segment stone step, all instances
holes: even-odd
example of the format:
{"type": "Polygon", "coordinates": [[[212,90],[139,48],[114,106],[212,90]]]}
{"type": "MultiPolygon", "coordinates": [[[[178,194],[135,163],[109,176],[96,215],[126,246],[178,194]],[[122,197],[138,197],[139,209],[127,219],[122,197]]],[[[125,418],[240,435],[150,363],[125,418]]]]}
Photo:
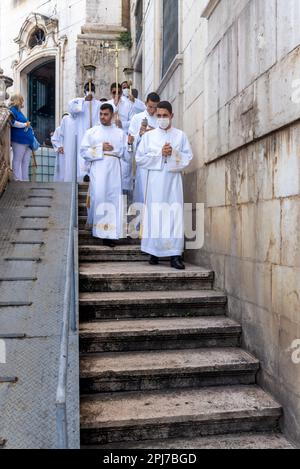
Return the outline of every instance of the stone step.
{"type": "Polygon", "coordinates": [[[147,255],[141,252],[141,248],[139,246],[131,245],[118,245],[114,248],[110,248],[105,246],[81,245],[79,247],[79,258],[80,262],[130,262],[143,261],[147,260],[147,255]]]}
{"type": "MultiPolygon", "coordinates": [[[[79,245],[90,246],[98,246],[102,245],[102,240],[98,238],[94,238],[92,235],[90,230],[83,229],[79,229],[79,245]]],[[[117,240],[117,244],[118,246],[123,245],[129,246],[133,245],[136,246],[140,246],[141,243],[139,239],[125,238],[117,240]]],[[[84,218],[84,226],[86,222],[86,217],[82,217],[84,218]]]]}
{"type": "Polygon", "coordinates": [[[139,442],[125,442],[116,444],[112,444],[97,446],[81,446],[82,449],[150,449],[174,449],[191,450],[195,449],[210,450],[236,450],[240,449],[272,450],[292,450],[296,448],[280,433],[275,432],[273,433],[258,433],[253,432],[249,433],[242,433],[212,436],[193,438],[170,439],[160,440],[154,440],[139,442]]]}
{"type": "Polygon", "coordinates": [[[78,202],[81,203],[86,202],[88,192],[86,191],[81,191],[79,192],[78,193],[78,202]]]}
{"type": "Polygon", "coordinates": [[[80,320],[86,322],[93,320],[139,318],[170,317],[211,316],[224,315],[228,298],[222,292],[211,290],[191,291],[185,290],[179,291],[162,291],[128,292],[80,293],[80,320]]]}
{"type": "Polygon", "coordinates": [[[85,230],[86,220],[87,222],[87,216],[82,216],[78,215],[78,222],[79,230],[85,230]]]}
{"type": "Polygon", "coordinates": [[[83,192],[87,192],[89,187],[89,183],[79,183],[78,186],[78,193],[83,192]]]}
{"type": "Polygon", "coordinates": [[[279,421],[282,414],[281,406],[259,387],[253,385],[249,386],[222,386],[183,390],[100,394],[81,397],[81,441],[82,445],[93,444],[107,444],[121,442],[131,442],[145,440],[159,440],[175,438],[195,438],[199,436],[220,435],[247,432],[274,432],[279,431],[279,421]]]}
{"type": "Polygon", "coordinates": [[[80,288],[82,292],[126,291],[155,291],[178,290],[204,290],[211,289],[213,285],[214,277],[213,271],[209,270],[186,263],[186,271],[180,271],[172,269],[168,263],[157,265],[159,266],[150,266],[148,262],[126,263],[102,262],[104,263],[86,263],[80,265],[80,288]]]}
{"type": "Polygon", "coordinates": [[[87,216],[87,209],[85,201],[84,203],[80,202],[79,204],[78,202],[78,215],[81,216],[87,216]]]}
{"type": "Polygon", "coordinates": [[[254,358],[246,352],[238,348],[223,348],[219,349],[206,349],[184,350],[138,352],[124,353],[106,353],[82,356],[80,362],[80,389],[83,394],[110,392],[162,390],[222,385],[255,384],[256,374],[259,368],[259,361],[254,358]]]}
{"type": "Polygon", "coordinates": [[[198,318],[141,319],[137,320],[109,321],[81,323],[80,328],[80,349],[82,353],[89,353],[108,352],[158,350],[187,349],[221,347],[240,347],[241,326],[231,319],[224,317],[200,317],[198,318]]]}

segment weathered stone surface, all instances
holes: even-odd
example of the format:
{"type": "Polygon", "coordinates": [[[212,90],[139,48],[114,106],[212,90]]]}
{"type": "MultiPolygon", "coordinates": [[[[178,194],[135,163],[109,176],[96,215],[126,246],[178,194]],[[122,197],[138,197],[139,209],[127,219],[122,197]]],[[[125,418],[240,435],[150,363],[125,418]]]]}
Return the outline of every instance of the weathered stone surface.
{"type": "Polygon", "coordinates": [[[294,199],[290,198],[282,200],[281,209],[282,207],[282,220],[281,233],[282,237],[281,258],[281,264],[285,266],[300,268],[300,198],[298,197],[294,199]]]}
{"type": "Polygon", "coordinates": [[[274,177],[274,193],[275,197],[287,197],[297,195],[300,193],[300,162],[298,154],[298,149],[300,144],[299,129],[298,125],[288,129],[279,133],[277,139],[277,148],[276,157],[274,168],[275,172],[274,177]]]}
{"type": "Polygon", "coordinates": [[[134,292],[94,293],[81,293],[80,298],[80,302],[81,320],[85,321],[96,319],[122,319],[134,317],[139,318],[150,317],[178,317],[205,316],[224,315],[227,298],[222,293],[211,290],[199,291],[174,291],[166,292],[156,291],[134,292]]]}
{"type": "Polygon", "coordinates": [[[271,278],[271,270],[272,268],[271,264],[265,263],[258,263],[251,261],[241,261],[241,276],[239,281],[240,283],[240,298],[247,302],[251,302],[263,308],[270,308],[271,302],[271,293],[272,289],[271,278]]]}
{"type": "Polygon", "coordinates": [[[80,268],[80,283],[82,291],[121,291],[128,290],[132,291],[155,290],[174,290],[178,289],[182,290],[186,289],[190,290],[205,289],[211,288],[213,280],[213,272],[196,266],[186,265],[187,269],[184,271],[176,271],[167,264],[162,264],[158,266],[151,266],[147,263],[141,262],[133,265],[132,263],[117,263],[110,262],[98,264],[82,264],[80,268]]]}
{"type": "Polygon", "coordinates": [[[81,407],[82,443],[94,444],[118,441],[134,441],[144,439],[194,437],[199,435],[218,434],[227,432],[251,431],[255,427],[263,431],[278,430],[278,422],[282,412],[281,408],[271,397],[255,386],[232,386],[229,393],[227,386],[193,390],[180,390],[167,392],[129,393],[125,395],[119,393],[82,398],[81,407]]]}
{"type": "Polygon", "coordinates": [[[299,28],[295,27],[300,21],[300,5],[298,0],[286,0],[277,2],[277,17],[281,19],[277,23],[277,44],[278,60],[285,56],[296,47],[300,44],[300,33],[299,28]]]}
{"type": "Polygon", "coordinates": [[[275,200],[256,204],[248,204],[242,206],[242,234],[241,238],[242,244],[242,257],[267,263],[271,262],[276,264],[280,264],[281,232],[281,207],[280,200],[275,200]]]}
{"type": "Polygon", "coordinates": [[[101,392],[136,391],[167,389],[177,389],[218,385],[255,384],[255,377],[259,366],[259,362],[241,349],[215,349],[181,350],[140,352],[105,354],[100,354],[92,356],[83,356],[80,363],[81,371],[81,390],[82,394],[101,392]]]}
{"type": "Polygon", "coordinates": [[[81,323],[80,334],[81,351],[87,353],[115,351],[127,351],[181,349],[185,348],[189,349],[203,347],[238,347],[240,343],[241,328],[236,322],[224,317],[200,317],[198,318],[182,318],[130,320],[116,321],[110,321],[91,323],[81,323]]]}
{"type": "MultiPolygon", "coordinates": [[[[282,449],[289,450],[295,448],[284,436],[278,433],[238,433],[240,434],[222,435],[194,438],[171,439],[164,441],[158,440],[146,441],[141,443],[135,442],[134,445],[131,443],[118,443],[117,448],[122,449],[179,449],[177,448],[186,449],[219,450],[250,449],[259,450],[263,449],[268,450],[278,450],[282,449]]],[[[98,449],[113,449],[117,446],[112,444],[110,445],[103,445],[98,449]]]]}
{"type": "Polygon", "coordinates": [[[206,185],[207,192],[206,199],[206,203],[207,207],[212,207],[225,206],[225,161],[221,161],[214,165],[210,165],[208,168],[208,172],[207,176],[206,185]]]}
{"type": "Polygon", "coordinates": [[[298,268],[279,266],[273,266],[272,271],[272,282],[273,286],[272,293],[272,309],[274,313],[291,321],[299,324],[300,320],[299,316],[300,306],[300,269],[298,268]]]}
{"type": "Polygon", "coordinates": [[[105,246],[89,245],[90,246],[79,245],[79,251],[81,262],[111,262],[115,261],[124,262],[145,261],[147,259],[147,255],[143,254],[139,246],[117,246],[113,249],[105,246]]]}
{"type": "Polygon", "coordinates": [[[278,316],[265,309],[260,308],[257,306],[243,301],[241,308],[242,308],[242,319],[241,323],[243,328],[243,346],[257,356],[259,355],[261,363],[261,368],[265,374],[272,376],[278,376],[278,362],[280,346],[279,342],[280,332],[280,325],[278,316]],[[268,343],[268,347],[264,347],[264,343],[268,343]]]}
{"type": "MultiPolygon", "coordinates": [[[[80,228],[82,228],[83,229],[79,229],[79,245],[86,246],[101,246],[103,245],[103,241],[101,239],[93,237],[90,230],[86,229],[85,225],[86,221],[86,217],[79,217],[80,228]]],[[[126,238],[118,240],[116,244],[119,246],[123,246],[123,245],[127,246],[131,245],[140,246],[141,242],[140,239],[126,238]]]]}
{"type": "MultiPolygon", "coordinates": [[[[299,393],[300,385],[300,376],[298,372],[298,369],[300,365],[300,321],[295,322],[290,320],[285,317],[280,317],[279,355],[278,371],[280,382],[285,384],[290,392],[296,395],[299,393]]],[[[297,409],[297,417],[299,414],[299,409],[297,409]]]]}

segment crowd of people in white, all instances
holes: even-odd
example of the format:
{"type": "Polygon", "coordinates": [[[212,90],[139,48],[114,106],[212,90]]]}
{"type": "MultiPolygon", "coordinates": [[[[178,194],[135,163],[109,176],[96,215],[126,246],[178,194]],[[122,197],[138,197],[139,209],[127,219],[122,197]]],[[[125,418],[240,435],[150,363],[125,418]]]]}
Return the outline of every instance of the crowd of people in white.
{"type": "MultiPolygon", "coordinates": [[[[55,182],[71,182],[74,176],[73,163],[77,159],[77,182],[89,182],[87,203],[88,213],[87,223],[92,231],[93,236],[102,239],[105,246],[114,247],[118,239],[126,237],[123,220],[125,199],[131,203],[130,215],[140,213],[136,220],[136,227],[142,239],[141,250],[150,255],[150,265],[158,265],[160,258],[171,257],[171,267],[178,269],[185,269],[182,257],[184,246],[184,212],[182,172],[189,164],[193,157],[190,145],[185,133],[173,127],[172,122],[174,116],[171,102],[161,100],[157,93],[153,92],[148,95],[145,103],[138,98],[137,90],[132,90],[126,81],[121,84],[113,83],[111,87],[111,99],[96,99],[96,89],[94,83],[87,83],[84,88],[84,97],[73,99],[69,104],[68,112],[64,114],[60,125],[55,131],[51,139],[53,147],[57,155],[54,178],[55,182]]],[[[17,162],[24,156],[19,147],[25,145],[25,163],[27,168],[31,134],[26,131],[30,125],[20,111],[14,107],[12,124],[16,130],[20,143],[14,142],[17,162]]]]}

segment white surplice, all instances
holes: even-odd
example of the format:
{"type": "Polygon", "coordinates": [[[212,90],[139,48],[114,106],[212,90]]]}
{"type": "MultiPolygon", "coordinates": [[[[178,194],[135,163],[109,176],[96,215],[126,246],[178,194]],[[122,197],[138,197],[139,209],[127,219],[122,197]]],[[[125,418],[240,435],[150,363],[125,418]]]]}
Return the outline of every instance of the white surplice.
{"type": "MultiPolygon", "coordinates": [[[[156,115],[151,116],[146,109],[145,111],[135,115],[131,120],[129,128],[129,134],[135,137],[134,144],[134,148],[136,152],[141,141],[140,131],[142,122],[145,118],[148,120],[148,126],[154,129],[158,127],[157,119],[156,115]]],[[[134,203],[144,203],[145,194],[145,190],[147,175],[147,170],[146,170],[140,166],[137,166],[136,171],[133,199],[134,203]]]]}
{"type": "MultiPolygon", "coordinates": [[[[113,106],[114,112],[118,112],[119,118],[122,123],[122,128],[125,134],[128,135],[128,131],[131,119],[133,116],[133,103],[129,99],[124,96],[121,96],[118,106],[115,105],[113,99],[107,102],[113,106]]],[[[133,189],[132,161],[132,157],[126,161],[122,160],[121,162],[122,178],[122,191],[132,191],[133,189]]]]}
{"type": "Polygon", "coordinates": [[[75,120],[77,139],[77,168],[78,181],[81,182],[87,173],[86,166],[84,161],[81,156],[80,151],[82,140],[86,131],[91,128],[90,117],[90,106],[92,109],[92,127],[100,123],[100,110],[102,103],[94,98],[90,102],[85,100],[85,98],[77,98],[72,100],[69,104],[69,112],[75,120]]]}
{"type": "Polygon", "coordinates": [[[159,257],[181,256],[184,249],[184,206],[182,177],[181,173],[189,164],[193,157],[192,151],[186,134],[180,130],[173,128],[167,131],[157,128],[143,136],[136,155],[137,164],[148,171],[145,195],[145,210],[142,225],[142,244],[141,248],[143,252],[159,257]],[[169,142],[173,148],[172,156],[167,158],[162,156],[162,147],[169,142]]]}
{"type": "Polygon", "coordinates": [[[54,150],[56,154],[55,166],[54,171],[54,179],[53,177],[54,182],[63,182],[64,180],[65,163],[65,159],[64,154],[58,152],[60,151],[58,151],[63,145],[62,146],[61,136],[61,126],[57,127],[52,137],[51,138],[51,142],[54,150]]]}
{"type": "Polygon", "coordinates": [[[60,128],[60,139],[61,145],[64,150],[64,182],[72,182],[73,178],[73,163],[75,158],[75,161],[77,157],[76,152],[76,125],[75,120],[71,115],[63,117],[60,128]]]}
{"type": "Polygon", "coordinates": [[[93,227],[93,236],[104,239],[119,239],[123,237],[123,205],[122,192],[121,169],[121,159],[128,159],[127,148],[127,138],[123,131],[114,125],[110,126],[104,126],[100,124],[91,129],[86,132],[82,141],[81,150],[81,157],[91,165],[90,172],[90,199],[89,222],[93,227]],[[110,143],[113,147],[113,151],[103,151],[103,143],[110,143]]]}
{"type": "MultiPolygon", "coordinates": [[[[137,114],[144,112],[146,110],[146,106],[144,102],[137,98],[136,97],[134,102],[132,102],[132,108],[131,113],[132,117],[137,114]]],[[[129,99],[128,97],[127,99],[129,99]]]]}

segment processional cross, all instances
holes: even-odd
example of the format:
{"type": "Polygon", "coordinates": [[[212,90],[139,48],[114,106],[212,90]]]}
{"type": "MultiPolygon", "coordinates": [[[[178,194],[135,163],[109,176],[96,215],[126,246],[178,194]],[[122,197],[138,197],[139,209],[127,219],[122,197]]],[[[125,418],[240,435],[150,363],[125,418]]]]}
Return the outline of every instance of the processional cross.
{"type": "Polygon", "coordinates": [[[119,96],[119,85],[118,87],[119,81],[119,58],[120,52],[126,51],[124,50],[126,49],[119,48],[119,45],[117,41],[115,47],[116,48],[112,48],[108,49],[109,54],[110,53],[114,53],[115,55],[115,68],[116,86],[116,101],[118,104],[119,96]]]}

